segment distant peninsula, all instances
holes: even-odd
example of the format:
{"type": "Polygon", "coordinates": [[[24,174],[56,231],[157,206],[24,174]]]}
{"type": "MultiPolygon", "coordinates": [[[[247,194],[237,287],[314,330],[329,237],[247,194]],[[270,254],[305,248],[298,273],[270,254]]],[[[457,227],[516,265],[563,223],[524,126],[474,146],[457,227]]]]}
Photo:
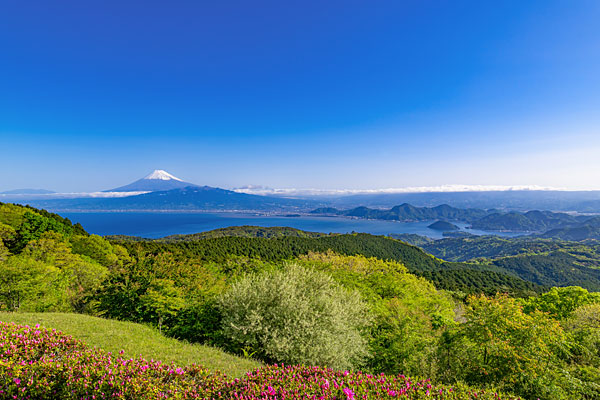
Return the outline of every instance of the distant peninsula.
{"type": "Polygon", "coordinates": [[[446,221],[440,220],[439,220],[429,225],[428,224],[428,228],[440,231],[456,231],[461,229],[458,226],[446,221]]]}
{"type": "Polygon", "coordinates": [[[57,192],[55,192],[50,190],[42,189],[38,189],[25,188],[21,189],[18,189],[1,192],[0,193],[0,194],[7,195],[23,195],[42,194],[53,194],[57,192]]]}

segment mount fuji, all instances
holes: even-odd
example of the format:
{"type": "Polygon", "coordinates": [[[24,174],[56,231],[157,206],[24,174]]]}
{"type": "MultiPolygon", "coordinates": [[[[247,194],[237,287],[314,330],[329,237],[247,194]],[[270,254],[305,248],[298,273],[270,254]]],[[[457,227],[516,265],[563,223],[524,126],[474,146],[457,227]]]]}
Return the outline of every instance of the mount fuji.
{"type": "Polygon", "coordinates": [[[315,201],[290,198],[262,196],[235,192],[230,190],[207,186],[202,186],[183,181],[163,170],[156,170],[145,177],[127,185],[104,191],[107,196],[101,196],[94,198],[33,199],[27,204],[54,211],[249,211],[272,212],[295,212],[315,208],[315,201]],[[115,196],[116,192],[123,195],[115,196]]]}
{"type": "Polygon", "coordinates": [[[145,177],[127,185],[104,191],[107,192],[149,192],[164,191],[189,187],[200,187],[192,183],[186,182],[178,178],[163,170],[156,170],[145,177]]]}

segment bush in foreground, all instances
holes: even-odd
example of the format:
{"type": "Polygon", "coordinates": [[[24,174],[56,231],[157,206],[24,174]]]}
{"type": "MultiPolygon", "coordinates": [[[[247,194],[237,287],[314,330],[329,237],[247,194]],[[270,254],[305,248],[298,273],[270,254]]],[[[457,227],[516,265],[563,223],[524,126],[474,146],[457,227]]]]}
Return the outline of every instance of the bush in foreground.
{"type": "Polygon", "coordinates": [[[368,353],[364,330],[370,322],[369,310],[358,292],[345,289],[324,272],[302,267],[296,264],[287,264],[284,269],[248,275],[235,284],[217,300],[221,313],[223,334],[237,351],[247,349],[266,362],[281,362],[292,364],[326,365],[335,368],[350,368],[358,366],[368,353]]]}
{"type": "Polygon", "coordinates": [[[183,399],[202,398],[225,399],[335,399],[342,400],[390,398],[456,400],[485,399],[509,399],[499,394],[474,390],[459,385],[452,388],[432,385],[428,380],[414,381],[407,377],[363,374],[359,372],[339,371],[317,367],[289,366],[270,366],[250,372],[243,378],[231,380],[224,375],[211,373],[196,365],[180,368],[176,366],[142,359],[125,359],[95,348],[89,348],[81,342],[59,332],[0,322],[0,399],[105,399],[109,398],[128,399],[159,399],[164,398],[183,399]]]}

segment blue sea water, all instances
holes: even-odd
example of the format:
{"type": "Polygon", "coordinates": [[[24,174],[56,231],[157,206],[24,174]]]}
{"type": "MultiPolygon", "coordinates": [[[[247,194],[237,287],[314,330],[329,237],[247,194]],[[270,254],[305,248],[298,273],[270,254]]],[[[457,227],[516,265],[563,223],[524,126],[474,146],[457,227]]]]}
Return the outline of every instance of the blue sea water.
{"type": "MultiPolygon", "coordinates": [[[[307,216],[288,217],[280,216],[268,216],[236,213],[142,212],[87,212],[73,213],[59,213],[74,223],[79,222],[90,233],[101,235],[130,235],[148,238],[158,238],[175,234],[191,234],[230,226],[251,225],[267,227],[286,226],[308,231],[328,233],[344,233],[357,232],[381,235],[408,233],[426,236],[436,239],[442,238],[442,232],[427,228],[434,221],[408,222],[400,222],[376,220],[354,219],[339,217],[307,216]]],[[[516,236],[505,232],[488,232],[466,229],[466,224],[454,223],[462,229],[476,235],[489,234],[495,234],[505,236],[516,236]]]]}

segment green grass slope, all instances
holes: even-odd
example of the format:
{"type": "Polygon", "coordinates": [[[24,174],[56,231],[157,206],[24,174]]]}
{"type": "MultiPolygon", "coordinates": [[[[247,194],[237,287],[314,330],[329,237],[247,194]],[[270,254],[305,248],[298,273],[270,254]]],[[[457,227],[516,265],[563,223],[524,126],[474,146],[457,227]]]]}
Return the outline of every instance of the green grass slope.
{"type": "Polygon", "coordinates": [[[196,344],[190,344],[162,336],[156,329],[135,323],[104,319],[80,314],[52,313],[14,313],[0,312],[0,321],[9,322],[32,326],[39,324],[43,327],[63,332],[83,341],[90,346],[95,346],[109,352],[117,353],[122,350],[127,357],[136,357],[140,355],[148,360],[153,359],[168,363],[173,362],[178,365],[182,366],[194,363],[200,364],[213,371],[219,370],[232,377],[240,377],[246,372],[262,366],[259,362],[234,356],[215,348],[196,344]]]}

